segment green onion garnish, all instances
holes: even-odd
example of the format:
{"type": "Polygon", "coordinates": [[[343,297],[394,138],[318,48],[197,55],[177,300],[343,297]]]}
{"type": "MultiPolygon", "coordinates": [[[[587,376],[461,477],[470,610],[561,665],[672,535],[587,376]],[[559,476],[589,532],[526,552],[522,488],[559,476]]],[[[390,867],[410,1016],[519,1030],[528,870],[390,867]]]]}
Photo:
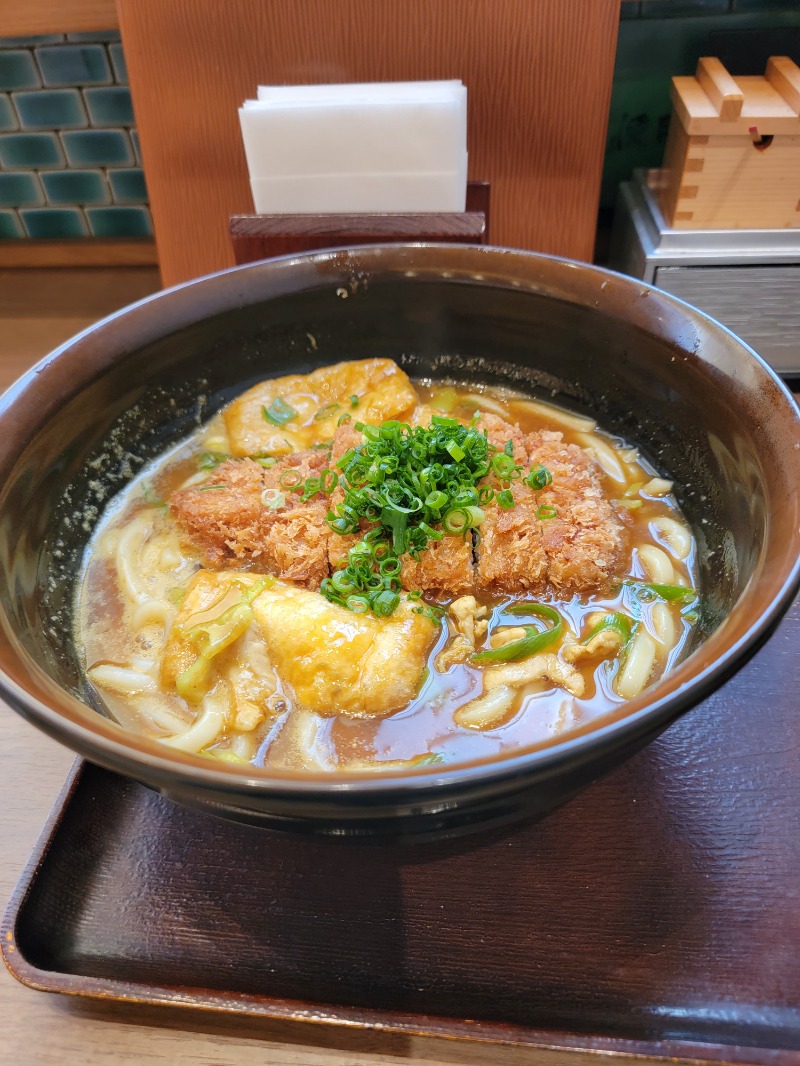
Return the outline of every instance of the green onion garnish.
{"type": "Polygon", "coordinates": [[[542,520],[548,520],[557,516],[557,511],[554,507],[546,505],[538,507],[536,514],[537,519],[542,520]]]}
{"type": "Polygon", "coordinates": [[[359,397],[356,395],[350,395],[350,404],[353,409],[359,406],[359,397]]]}
{"type": "Polygon", "coordinates": [[[271,403],[269,407],[262,406],[262,415],[265,421],[277,426],[281,427],[298,417],[298,411],[277,396],[271,403]]]}
{"type": "Polygon", "coordinates": [[[553,478],[549,470],[540,464],[535,464],[531,469],[528,475],[523,479],[523,483],[534,490],[538,491],[552,483],[553,478]]]}
{"type": "Polygon", "coordinates": [[[498,506],[504,509],[512,509],[515,505],[515,501],[512,493],[509,489],[505,489],[497,494],[496,499],[498,506]]]}
{"type": "MultiPolygon", "coordinates": [[[[341,500],[329,511],[326,521],[333,532],[343,535],[362,532],[364,539],[351,549],[345,569],[351,576],[353,594],[362,593],[369,597],[371,610],[381,591],[399,591],[399,571],[394,564],[383,565],[388,551],[395,559],[407,554],[416,560],[431,542],[443,539],[445,532],[464,535],[480,526],[485,516],[482,506],[493,498],[493,489],[479,483],[491,471],[491,451],[485,434],[444,415],[433,415],[430,427],[413,427],[392,419],[378,426],[356,421],[355,428],[364,435],[364,443],[349,449],[338,461],[329,478],[323,470],[323,491],[334,486],[334,475],[344,492],[341,500]],[[395,584],[385,587],[387,578],[395,584]]],[[[323,584],[323,594],[346,607],[346,597],[336,589],[332,578],[323,584]]],[[[386,610],[393,597],[385,597],[379,610],[386,610]]],[[[505,457],[513,470],[513,458],[505,457]]]]}
{"type": "Polygon", "coordinates": [[[563,630],[563,619],[557,610],[544,604],[521,603],[507,608],[507,613],[518,614],[532,614],[553,623],[552,627],[542,631],[532,627],[525,627],[525,637],[501,647],[483,651],[471,656],[470,661],[478,665],[516,661],[520,659],[527,658],[553,643],[560,637],[563,630]]]}
{"type": "Polygon", "coordinates": [[[519,476],[520,468],[514,462],[513,458],[504,452],[493,455],[491,462],[491,467],[494,474],[503,481],[507,481],[519,476]]]}
{"type": "Polygon", "coordinates": [[[622,639],[623,646],[627,643],[631,636],[631,621],[628,616],[620,612],[614,612],[607,615],[596,624],[586,638],[580,642],[584,645],[588,645],[595,636],[604,631],[611,629],[618,633],[622,639]]]}
{"type": "Polygon", "coordinates": [[[231,457],[227,454],[212,452],[204,452],[199,457],[197,463],[198,470],[208,470],[215,469],[231,457]]]}
{"type": "Polygon", "coordinates": [[[261,466],[265,468],[270,468],[274,466],[277,461],[275,457],[267,456],[262,457],[256,457],[255,461],[261,466]]]}
{"type": "Polygon", "coordinates": [[[293,467],[282,472],[279,478],[279,485],[284,488],[292,489],[299,485],[302,481],[302,477],[298,471],[293,467]]]}
{"type": "Polygon", "coordinates": [[[319,409],[314,416],[314,421],[322,421],[331,417],[334,413],[340,409],[340,404],[336,403],[331,403],[319,409]]]}
{"type": "Polygon", "coordinates": [[[277,510],[283,508],[286,502],[284,493],[274,488],[266,488],[261,494],[261,500],[264,506],[270,510],[277,510]]]}
{"type": "Polygon", "coordinates": [[[669,602],[678,601],[687,601],[695,600],[698,594],[694,589],[683,586],[632,581],[630,580],[623,583],[640,593],[644,591],[662,599],[669,602]]]}

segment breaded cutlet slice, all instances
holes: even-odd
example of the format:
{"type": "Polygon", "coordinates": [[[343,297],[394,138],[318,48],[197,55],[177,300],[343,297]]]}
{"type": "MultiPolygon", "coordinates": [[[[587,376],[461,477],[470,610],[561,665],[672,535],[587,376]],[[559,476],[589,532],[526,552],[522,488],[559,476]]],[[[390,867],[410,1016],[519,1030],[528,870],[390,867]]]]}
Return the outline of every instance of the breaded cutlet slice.
{"type": "MultiPolygon", "coordinates": [[[[552,474],[552,483],[537,491],[516,480],[510,487],[516,506],[506,510],[492,503],[485,508],[486,517],[479,531],[477,585],[481,591],[542,594],[549,588],[561,595],[599,590],[618,576],[627,541],[625,527],[603,495],[600,468],[580,446],[564,443],[561,432],[543,431],[526,435],[495,417],[489,439],[498,448],[504,435],[513,442],[515,460],[523,466],[523,476],[537,463],[552,474]]],[[[491,475],[486,482],[497,490],[499,482],[491,475]]]]}
{"type": "Polygon", "coordinates": [[[303,481],[327,465],[328,453],[311,451],[296,454],[268,469],[249,459],[229,460],[219,466],[206,483],[177,490],[170,499],[171,512],[183,535],[200,556],[205,567],[216,568],[240,564],[252,564],[259,569],[310,588],[317,588],[328,573],[328,540],[331,533],[325,521],[328,501],[317,497],[306,502],[301,499],[303,481]],[[261,495],[268,488],[280,489],[285,495],[285,506],[277,510],[266,508],[261,495]],[[280,486],[281,475],[288,469],[296,469],[301,480],[296,491],[280,486]]]}

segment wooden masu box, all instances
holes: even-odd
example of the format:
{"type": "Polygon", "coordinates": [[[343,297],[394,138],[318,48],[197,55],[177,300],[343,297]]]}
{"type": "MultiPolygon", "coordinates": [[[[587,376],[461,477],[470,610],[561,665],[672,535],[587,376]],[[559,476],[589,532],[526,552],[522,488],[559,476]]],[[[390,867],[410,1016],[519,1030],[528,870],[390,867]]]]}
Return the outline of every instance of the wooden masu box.
{"type": "Polygon", "coordinates": [[[673,113],[664,158],[664,186],[661,192],[661,207],[668,224],[674,229],[747,229],[800,227],[800,69],[789,57],[771,57],[764,76],[732,77],[717,58],[700,58],[695,76],[672,78],[673,113]]]}

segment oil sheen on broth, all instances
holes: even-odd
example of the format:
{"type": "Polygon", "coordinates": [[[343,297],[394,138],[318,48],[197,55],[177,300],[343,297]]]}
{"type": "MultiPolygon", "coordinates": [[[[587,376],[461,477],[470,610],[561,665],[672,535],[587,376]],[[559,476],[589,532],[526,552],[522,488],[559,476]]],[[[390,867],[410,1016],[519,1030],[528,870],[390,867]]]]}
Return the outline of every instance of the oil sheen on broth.
{"type": "Polygon", "coordinates": [[[503,389],[424,381],[412,384],[395,364],[377,358],[264,382],[243,394],[193,437],[141,473],[106,514],[87,551],[77,618],[88,677],[117,721],[174,747],[228,761],[298,772],[367,772],[461,762],[541,743],[597,720],[659,678],[680,656],[696,618],[695,543],[666,482],[629,447],[585,419],[503,389]]]}

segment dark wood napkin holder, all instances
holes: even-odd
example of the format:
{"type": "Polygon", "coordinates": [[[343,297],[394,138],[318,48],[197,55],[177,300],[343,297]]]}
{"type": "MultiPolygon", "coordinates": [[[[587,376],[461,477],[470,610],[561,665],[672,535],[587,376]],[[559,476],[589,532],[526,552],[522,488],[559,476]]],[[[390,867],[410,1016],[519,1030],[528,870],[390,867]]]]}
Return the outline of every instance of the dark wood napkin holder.
{"type": "Polygon", "coordinates": [[[490,186],[489,182],[468,182],[465,212],[322,214],[233,215],[230,220],[230,236],[236,264],[240,265],[260,259],[327,248],[380,243],[400,243],[410,241],[486,244],[489,238],[489,218],[490,186]]]}

